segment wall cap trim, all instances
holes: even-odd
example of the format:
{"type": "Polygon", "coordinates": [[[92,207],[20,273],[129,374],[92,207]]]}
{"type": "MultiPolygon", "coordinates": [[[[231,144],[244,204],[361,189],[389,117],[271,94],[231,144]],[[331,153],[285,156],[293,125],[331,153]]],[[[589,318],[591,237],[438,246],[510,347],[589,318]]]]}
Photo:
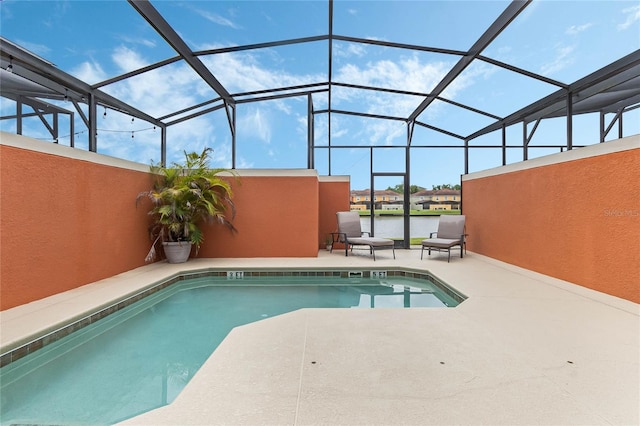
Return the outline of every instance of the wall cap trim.
{"type": "Polygon", "coordinates": [[[331,176],[319,176],[319,181],[322,182],[350,182],[350,176],[348,175],[333,175],[331,176]]]}
{"type": "Polygon", "coordinates": [[[634,135],[628,137],[607,142],[587,146],[559,153],[544,156],[525,161],[509,164],[507,165],[462,175],[462,181],[466,181],[508,173],[519,171],[577,160],[631,150],[640,149],[640,135],[634,135]]]}
{"type": "Polygon", "coordinates": [[[68,158],[98,164],[126,169],[144,172],[149,172],[149,165],[147,165],[106,155],[58,144],[51,142],[47,142],[20,135],[4,132],[0,132],[0,146],[6,146],[68,158]]]}
{"type": "MultiPolygon", "coordinates": [[[[39,140],[24,136],[5,132],[0,132],[0,146],[6,146],[83,161],[109,166],[148,173],[151,170],[149,165],[122,159],[81,149],[39,140]]],[[[349,181],[349,176],[323,176],[319,177],[317,170],[312,169],[294,168],[287,169],[237,169],[233,171],[240,177],[303,177],[307,176],[319,179],[323,181],[349,181]]],[[[221,173],[222,176],[228,173],[221,173]]]]}

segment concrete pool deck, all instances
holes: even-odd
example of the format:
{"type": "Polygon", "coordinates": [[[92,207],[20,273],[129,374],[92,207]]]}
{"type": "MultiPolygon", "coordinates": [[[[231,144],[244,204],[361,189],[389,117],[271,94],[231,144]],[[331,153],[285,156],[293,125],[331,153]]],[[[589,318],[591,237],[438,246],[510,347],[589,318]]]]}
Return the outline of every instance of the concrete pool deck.
{"type": "Polygon", "coordinates": [[[247,268],[352,268],[359,270],[402,267],[428,270],[469,297],[457,308],[374,309],[304,309],[237,328],[230,333],[172,404],[127,420],[125,425],[200,425],[223,424],[262,425],[451,424],[640,425],[640,310],[637,304],[503,263],[471,252],[463,259],[454,256],[449,264],[444,253],[420,260],[420,249],[398,250],[394,261],[389,251],[380,252],[375,262],[360,252],[346,258],[343,252],[320,252],[317,258],[194,259],[183,265],[153,264],[46,299],[0,313],[2,353],[40,330],[50,330],[108,301],[115,300],[180,271],[213,268],[236,270],[247,268]]]}

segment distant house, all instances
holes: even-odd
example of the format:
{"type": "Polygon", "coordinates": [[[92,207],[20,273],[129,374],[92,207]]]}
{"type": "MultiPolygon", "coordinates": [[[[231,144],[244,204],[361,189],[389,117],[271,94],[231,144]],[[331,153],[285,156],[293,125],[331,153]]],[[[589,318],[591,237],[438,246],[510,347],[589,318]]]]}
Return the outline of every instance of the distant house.
{"type": "MultiPolygon", "coordinates": [[[[461,201],[460,191],[452,189],[442,189],[440,190],[423,190],[410,195],[411,210],[459,210],[461,201]]],[[[375,190],[373,198],[373,203],[376,210],[402,210],[404,198],[403,195],[390,190],[375,190]]],[[[371,197],[371,193],[369,189],[363,190],[352,190],[350,193],[350,200],[351,210],[370,210],[372,202],[371,197]]]]}
{"type": "Polygon", "coordinates": [[[419,191],[411,195],[411,204],[421,204],[425,210],[459,210],[461,202],[461,194],[460,190],[448,189],[443,189],[439,190],[425,190],[419,191]]]}
{"type": "MultiPolygon", "coordinates": [[[[396,209],[401,210],[403,203],[403,195],[390,190],[376,190],[374,193],[373,200],[374,208],[378,210],[384,209],[388,209],[392,210],[396,209]]],[[[364,190],[352,190],[350,193],[350,198],[351,210],[371,210],[371,193],[369,189],[364,190]]]]}

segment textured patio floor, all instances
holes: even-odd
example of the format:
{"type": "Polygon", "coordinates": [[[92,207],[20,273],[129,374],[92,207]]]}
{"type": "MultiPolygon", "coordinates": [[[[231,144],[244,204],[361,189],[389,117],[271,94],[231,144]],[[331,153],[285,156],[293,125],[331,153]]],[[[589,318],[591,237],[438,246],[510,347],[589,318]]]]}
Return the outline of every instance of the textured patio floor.
{"type": "Polygon", "coordinates": [[[437,254],[421,261],[419,249],[396,251],[397,259],[393,260],[390,252],[381,251],[375,262],[362,254],[346,257],[341,252],[321,252],[318,258],[282,259],[194,259],[184,265],[154,264],[57,296],[2,313],[2,346],[10,345],[39,328],[67,320],[96,305],[96,300],[114,299],[182,269],[221,268],[300,268],[349,267],[356,269],[403,267],[426,269],[470,297],[457,308],[371,309],[304,309],[234,329],[172,404],[125,421],[126,425],[204,425],[227,424],[258,425],[381,425],[404,424],[427,425],[467,424],[504,425],[640,425],[640,309],[636,304],[471,253],[447,263],[445,255],[437,254]]]}

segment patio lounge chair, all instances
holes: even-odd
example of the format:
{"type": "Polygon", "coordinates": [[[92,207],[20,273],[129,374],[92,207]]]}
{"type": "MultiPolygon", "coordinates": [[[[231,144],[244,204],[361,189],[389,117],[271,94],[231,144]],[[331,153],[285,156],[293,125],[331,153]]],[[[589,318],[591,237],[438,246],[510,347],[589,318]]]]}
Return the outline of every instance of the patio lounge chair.
{"type": "Polygon", "coordinates": [[[421,260],[425,249],[428,249],[429,256],[432,249],[436,251],[448,251],[448,262],[450,262],[451,254],[451,247],[460,246],[460,251],[461,259],[463,256],[463,247],[465,244],[465,215],[442,215],[440,217],[437,232],[432,232],[429,239],[422,240],[421,260]],[[433,237],[436,233],[436,238],[433,237]]]}
{"type": "MultiPolygon", "coordinates": [[[[395,243],[393,240],[368,236],[364,236],[364,234],[370,235],[368,232],[363,233],[361,230],[360,217],[357,212],[337,212],[338,232],[332,233],[333,241],[344,243],[345,247],[345,256],[348,256],[349,246],[362,245],[368,246],[375,262],[375,249],[392,249],[395,260],[395,243]]],[[[332,244],[331,252],[334,249],[332,244]]]]}

